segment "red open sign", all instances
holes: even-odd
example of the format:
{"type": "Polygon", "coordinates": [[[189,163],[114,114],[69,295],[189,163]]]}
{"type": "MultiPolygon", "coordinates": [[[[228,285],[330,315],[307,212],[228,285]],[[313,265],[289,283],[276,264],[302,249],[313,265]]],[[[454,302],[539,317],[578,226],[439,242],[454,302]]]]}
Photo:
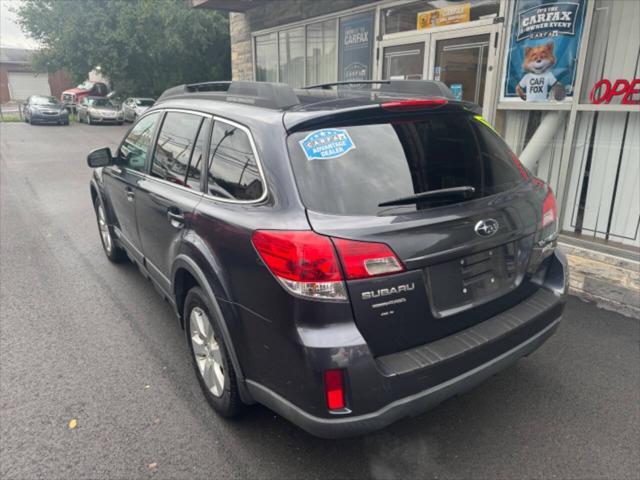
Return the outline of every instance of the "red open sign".
{"type": "Polygon", "coordinates": [[[633,105],[640,104],[640,97],[633,98],[634,95],[640,95],[640,79],[636,78],[631,81],[623,79],[617,79],[613,84],[607,79],[601,79],[595,84],[590,93],[590,101],[594,104],[600,104],[604,103],[609,104],[614,97],[622,96],[620,103],[627,105],[633,105]]]}

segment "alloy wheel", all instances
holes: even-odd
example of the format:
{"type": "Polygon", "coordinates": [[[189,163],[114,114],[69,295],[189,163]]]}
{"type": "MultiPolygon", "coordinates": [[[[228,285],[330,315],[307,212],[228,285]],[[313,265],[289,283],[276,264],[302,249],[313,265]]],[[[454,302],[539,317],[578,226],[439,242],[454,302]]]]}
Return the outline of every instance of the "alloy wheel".
{"type": "Polygon", "coordinates": [[[215,397],[221,397],[223,393],[225,384],[225,378],[220,347],[207,314],[201,307],[196,306],[191,311],[189,320],[190,326],[190,335],[193,352],[197,366],[207,388],[215,397]]]}
{"type": "Polygon", "coordinates": [[[103,243],[105,249],[107,253],[111,253],[112,248],[113,244],[111,236],[106,219],[106,217],[102,205],[98,205],[98,222],[100,233],[103,243]]]}

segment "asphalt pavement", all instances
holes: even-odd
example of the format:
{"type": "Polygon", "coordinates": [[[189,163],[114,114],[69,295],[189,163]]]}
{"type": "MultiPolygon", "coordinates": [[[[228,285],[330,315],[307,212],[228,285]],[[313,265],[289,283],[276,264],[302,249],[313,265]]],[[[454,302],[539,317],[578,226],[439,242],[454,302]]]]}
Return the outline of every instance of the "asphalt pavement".
{"type": "Polygon", "coordinates": [[[103,255],[90,199],[86,155],[91,148],[117,145],[127,126],[36,126],[5,122],[0,128],[0,479],[152,478],[281,478],[379,478],[562,478],[640,478],[640,322],[571,298],[560,330],[542,348],[465,395],[448,400],[430,412],[365,437],[335,441],[314,438],[262,406],[252,406],[240,420],[222,420],[207,406],[191,367],[184,335],[169,307],[132,265],[114,266],[103,255]],[[71,419],[77,420],[76,428],[68,428],[71,419]]]}

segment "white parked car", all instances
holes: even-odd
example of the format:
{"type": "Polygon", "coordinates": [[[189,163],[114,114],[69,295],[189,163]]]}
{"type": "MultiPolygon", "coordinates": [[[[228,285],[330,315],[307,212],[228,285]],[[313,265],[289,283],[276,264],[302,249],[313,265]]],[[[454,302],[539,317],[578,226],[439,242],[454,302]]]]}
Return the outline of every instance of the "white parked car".
{"type": "Polygon", "coordinates": [[[122,105],[124,116],[124,120],[130,122],[135,121],[137,117],[147,110],[149,108],[154,105],[156,99],[148,98],[144,98],[135,97],[131,98],[128,98],[122,105]]]}

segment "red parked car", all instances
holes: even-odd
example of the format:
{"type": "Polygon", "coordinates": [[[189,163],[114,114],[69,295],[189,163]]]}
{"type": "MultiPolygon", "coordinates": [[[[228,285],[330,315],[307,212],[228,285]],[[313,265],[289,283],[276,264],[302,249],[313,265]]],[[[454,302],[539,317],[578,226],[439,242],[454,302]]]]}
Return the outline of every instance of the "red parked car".
{"type": "Polygon", "coordinates": [[[86,81],[76,87],[62,92],[61,99],[62,104],[70,111],[75,112],[77,104],[84,98],[89,96],[100,97],[106,96],[109,92],[109,88],[105,83],[86,81]]]}

